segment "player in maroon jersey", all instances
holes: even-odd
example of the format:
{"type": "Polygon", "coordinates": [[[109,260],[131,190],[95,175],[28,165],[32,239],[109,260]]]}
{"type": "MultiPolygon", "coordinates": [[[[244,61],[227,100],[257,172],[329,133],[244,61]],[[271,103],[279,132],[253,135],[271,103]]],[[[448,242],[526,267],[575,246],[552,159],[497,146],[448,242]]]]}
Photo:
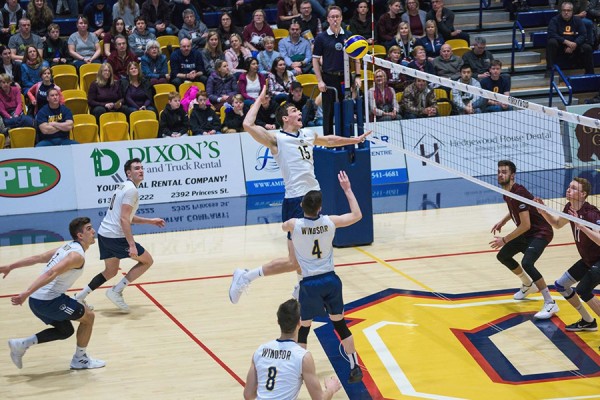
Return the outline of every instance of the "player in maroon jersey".
{"type": "MultiPolygon", "coordinates": [[[[580,297],[600,317],[600,300],[593,295],[593,289],[600,281],[600,246],[584,232],[580,225],[557,215],[553,215],[540,209],[540,213],[555,229],[559,229],[570,222],[577,249],[582,258],[568,269],[555,283],[555,287],[565,298],[581,315],[581,320],[567,326],[566,331],[597,331],[597,323],[580,301],[580,297]],[[579,281],[574,291],[571,286],[579,281]]],[[[583,220],[600,225],[600,210],[586,201],[587,196],[591,191],[591,185],[587,179],[575,177],[566,190],[566,198],[568,202],[564,207],[563,211],[583,220]]],[[[537,203],[544,204],[540,198],[534,198],[537,203]]]]}
{"type": "MultiPolygon", "coordinates": [[[[535,268],[535,263],[553,238],[553,231],[551,226],[540,214],[535,207],[506,195],[502,197],[507,204],[509,211],[490,231],[495,235],[490,244],[493,249],[500,249],[496,258],[522,280],[522,287],[513,296],[515,300],[521,300],[530,294],[540,291],[544,299],[544,306],[534,317],[538,319],[546,319],[550,318],[559,311],[558,305],[552,299],[544,279],[539,271],[535,268]],[[511,218],[515,224],[516,229],[504,236],[497,236],[501,229],[511,218]],[[513,258],[519,252],[523,252],[522,266],[513,258]]],[[[497,180],[499,185],[505,190],[521,197],[533,200],[532,194],[523,186],[515,182],[516,167],[513,162],[506,160],[500,160],[498,164],[497,180]]]]}

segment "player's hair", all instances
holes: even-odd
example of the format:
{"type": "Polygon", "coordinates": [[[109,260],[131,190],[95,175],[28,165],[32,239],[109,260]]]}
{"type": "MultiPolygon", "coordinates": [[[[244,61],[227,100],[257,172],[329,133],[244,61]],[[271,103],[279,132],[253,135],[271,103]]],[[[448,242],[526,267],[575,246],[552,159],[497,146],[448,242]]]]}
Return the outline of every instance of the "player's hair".
{"type": "Polygon", "coordinates": [[[124,171],[127,176],[127,172],[131,170],[131,167],[133,163],[141,163],[142,161],[138,158],[134,158],[127,161],[126,162],[124,166],[124,171]]]}
{"type": "Polygon", "coordinates": [[[499,162],[498,160],[497,166],[499,167],[508,166],[511,173],[516,173],[517,171],[516,166],[512,161],[508,160],[500,160],[499,162]]]}
{"type": "Polygon", "coordinates": [[[289,334],[293,334],[295,331],[299,321],[300,321],[300,306],[299,302],[295,299],[290,299],[279,306],[277,313],[277,319],[282,333],[289,334]]]}
{"type": "Polygon", "coordinates": [[[277,109],[276,116],[276,120],[280,127],[283,127],[283,117],[285,117],[289,115],[288,110],[292,107],[296,108],[295,104],[289,103],[285,103],[285,104],[281,106],[277,109]]]}
{"type": "Polygon", "coordinates": [[[85,225],[91,222],[90,218],[86,217],[77,217],[70,222],[69,227],[69,231],[71,236],[73,240],[77,240],[77,234],[83,232],[83,229],[85,225]]]}
{"type": "Polygon", "coordinates": [[[322,195],[320,191],[315,190],[311,190],[303,197],[302,202],[302,208],[305,214],[311,216],[316,216],[318,213],[322,205],[322,195]]]}
{"type": "Polygon", "coordinates": [[[587,197],[591,192],[591,185],[589,181],[587,179],[579,177],[577,177],[573,178],[573,180],[581,185],[583,193],[584,191],[586,195],[585,194],[586,199],[587,197]]]}

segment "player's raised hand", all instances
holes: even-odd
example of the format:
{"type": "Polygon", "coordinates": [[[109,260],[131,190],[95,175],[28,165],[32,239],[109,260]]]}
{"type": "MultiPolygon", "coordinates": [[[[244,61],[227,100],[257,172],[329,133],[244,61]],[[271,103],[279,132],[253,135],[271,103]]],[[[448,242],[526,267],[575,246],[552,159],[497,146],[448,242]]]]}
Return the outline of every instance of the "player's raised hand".
{"type": "Polygon", "coordinates": [[[338,178],[341,188],[345,191],[350,190],[351,188],[351,184],[345,171],[340,171],[338,174],[338,178]]]}
{"type": "Polygon", "coordinates": [[[358,135],[358,139],[359,143],[361,143],[365,142],[367,137],[372,134],[373,131],[371,130],[369,131],[368,131],[359,136],[358,135]]]}

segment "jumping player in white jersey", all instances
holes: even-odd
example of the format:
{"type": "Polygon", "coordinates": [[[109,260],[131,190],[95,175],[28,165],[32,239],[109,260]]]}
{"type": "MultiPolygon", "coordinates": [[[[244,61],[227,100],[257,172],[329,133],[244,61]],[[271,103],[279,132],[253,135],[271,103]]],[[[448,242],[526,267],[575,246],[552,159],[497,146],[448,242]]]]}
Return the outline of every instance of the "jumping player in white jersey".
{"type": "Polygon", "coordinates": [[[337,378],[331,377],[325,380],[325,391],[322,390],[316,371],[314,360],[311,353],[297,344],[298,330],[300,326],[300,305],[295,299],[291,299],[278,306],[277,317],[281,332],[280,338],[261,345],[254,354],[250,368],[248,372],[244,392],[244,399],[277,400],[292,400],[297,399],[303,380],[313,400],[320,400],[331,399],[337,391],[341,389],[341,384],[337,378]]]}
{"type": "MultiPolygon", "coordinates": [[[[273,155],[282,173],[285,189],[285,194],[282,209],[282,221],[286,221],[291,218],[302,217],[301,201],[303,196],[311,190],[321,190],[314,174],[313,146],[337,147],[357,144],[365,141],[371,130],[358,137],[321,136],[310,130],[302,128],[302,113],[292,103],[286,103],[278,109],[276,118],[283,129],[277,133],[270,132],[255,123],[257,114],[267,89],[266,84],[258,98],[248,112],[244,121],[244,128],[256,141],[269,149],[273,155]]],[[[245,288],[254,280],[262,276],[268,276],[298,270],[298,264],[295,259],[291,244],[288,239],[288,257],[276,259],[260,267],[250,270],[238,269],[234,272],[229,294],[232,303],[237,303],[245,288]]]]}
{"type": "Polygon", "coordinates": [[[106,291],[106,297],[124,312],[130,312],[129,307],[123,298],[122,293],[126,286],[147,271],[153,263],[153,257],[140,244],[135,242],[131,228],[131,224],[151,224],[163,228],[166,222],[160,218],[144,218],[135,215],[139,205],[139,198],[138,187],[144,177],[144,170],[140,159],[135,158],[125,162],[124,171],[127,177],[127,181],[119,186],[114,193],[108,211],[102,222],[98,231],[98,237],[100,253],[100,259],[105,261],[105,270],[93,278],[87,286],[74,297],[82,303],[90,293],[115,276],[119,269],[120,259],[131,258],[137,262],[119,283],[106,291]]]}
{"type": "Polygon", "coordinates": [[[301,204],[304,214],[304,218],[293,218],[283,223],[282,227],[284,231],[291,233],[291,239],[296,258],[302,271],[303,278],[300,282],[299,300],[301,307],[301,326],[298,336],[298,343],[306,348],[307,340],[312,320],[326,309],[334,328],[341,340],[345,351],[349,358],[350,372],[348,383],[356,383],[362,380],[363,374],[359,365],[353,338],[344,318],[344,303],[342,293],[342,283],[339,277],[334,272],[333,249],[332,244],[336,228],[349,226],[357,222],[363,217],[357,200],[351,189],[351,185],[345,172],[341,171],[338,175],[338,179],[350,206],[350,212],[342,215],[320,215],[322,202],[322,196],[320,191],[310,191],[304,197],[301,204]]]}
{"type": "Polygon", "coordinates": [[[76,350],[70,365],[72,369],[89,369],[105,367],[105,361],[94,359],[87,356],[86,349],[91,336],[95,313],[65,293],[82,274],[85,261],[85,252],[95,241],[95,232],[88,217],[80,217],[72,220],[68,228],[73,240],[56,249],[50,250],[44,253],[26,258],[6,266],[0,266],[0,273],[5,278],[14,269],[33,265],[39,263],[46,263],[43,273],[33,282],[27,290],[11,298],[12,305],[22,305],[29,297],[29,306],[36,317],[51,327],[29,337],[8,340],[12,362],[20,369],[23,367],[22,359],[27,349],[33,345],[58,340],[63,340],[73,335],[75,331],[71,321],[76,321],[80,323],[76,335],[77,339],[76,350]]]}

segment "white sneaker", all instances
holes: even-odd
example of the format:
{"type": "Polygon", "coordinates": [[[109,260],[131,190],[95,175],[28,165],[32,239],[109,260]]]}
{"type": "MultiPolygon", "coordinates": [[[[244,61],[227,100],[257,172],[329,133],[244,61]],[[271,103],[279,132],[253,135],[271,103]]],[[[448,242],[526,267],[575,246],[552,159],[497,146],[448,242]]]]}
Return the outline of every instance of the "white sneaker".
{"type": "Polygon", "coordinates": [[[22,364],[22,359],[28,347],[25,346],[22,339],[8,339],[8,345],[10,349],[10,355],[13,362],[17,368],[22,369],[23,365],[22,364]]]}
{"type": "Polygon", "coordinates": [[[233,304],[237,304],[242,294],[249,286],[250,282],[245,276],[247,269],[236,269],[233,274],[232,281],[229,290],[229,294],[230,300],[233,304]]]}
{"type": "Polygon", "coordinates": [[[106,297],[120,309],[124,312],[128,312],[131,310],[130,309],[126,302],[124,301],[122,293],[121,293],[115,291],[111,288],[106,291],[106,297]]]}
{"type": "Polygon", "coordinates": [[[543,307],[539,312],[534,315],[534,318],[539,319],[548,319],[552,317],[553,315],[559,311],[559,308],[557,304],[553,301],[552,303],[545,303],[543,307]]]}
{"type": "Polygon", "coordinates": [[[300,288],[299,283],[295,285],[292,293],[292,297],[297,300],[299,300],[299,292],[300,288]]]}
{"type": "Polygon", "coordinates": [[[515,293],[513,297],[516,300],[521,300],[525,299],[528,295],[535,293],[537,293],[539,290],[536,285],[532,282],[529,286],[527,286],[523,284],[518,292],[515,293]]]}
{"type": "Polygon", "coordinates": [[[106,365],[105,361],[88,357],[86,353],[81,357],[73,356],[72,360],[70,364],[70,368],[78,370],[85,369],[92,369],[101,368],[106,365]]]}
{"type": "Polygon", "coordinates": [[[94,310],[94,306],[90,304],[87,303],[85,299],[81,299],[77,298],[78,293],[77,292],[74,296],[75,300],[79,301],[78,302],[86,307],[91,310],[94,310]]]}

